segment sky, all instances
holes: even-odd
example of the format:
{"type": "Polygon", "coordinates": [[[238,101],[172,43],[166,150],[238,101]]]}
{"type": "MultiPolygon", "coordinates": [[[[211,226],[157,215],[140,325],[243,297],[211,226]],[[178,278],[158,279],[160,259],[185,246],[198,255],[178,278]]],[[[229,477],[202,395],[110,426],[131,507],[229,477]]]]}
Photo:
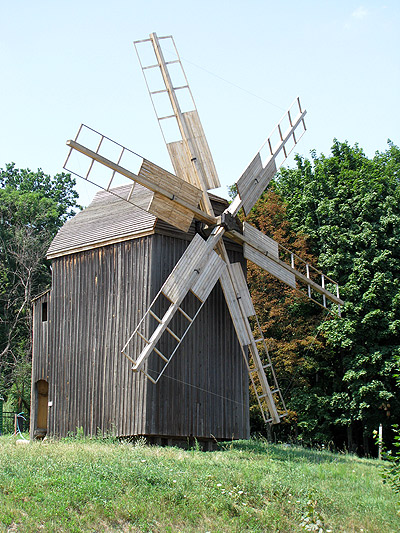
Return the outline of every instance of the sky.
{"type": "MultiPolygon", "coordinates": [[[[328,155],[334,139],[360,145],[369,157],[387,148],[387,139],[400,145],[400,30],[400,2],[396,0],[335,0],[288,0],[281,2],[266,0],[205,0],[201,2],[148,0],[144,3],[133,0],[47,0],[5,2],[0,0],[0,66],[1,70],[0,109],[0,168],[13,161],[18,168],[42,169],[51,176],[60,172],[68,152],[65,141],[74,137],[82,122],[168,170],[172,169],[132,42],[146,38],[154,31],[160,36],[173,35],[194,97],[222,185],[215,193],[227,197],[227,187],[236,181],[293,100],[299,95],[306,112],[307,131],[294,151],[307,158],[311,150],[328,155]]],[[[96,190],[78,178],[77,188],[82,206],[89,203],[96,190]]],[[[286,164],[293,166],[293,157],[286,164]]]]}

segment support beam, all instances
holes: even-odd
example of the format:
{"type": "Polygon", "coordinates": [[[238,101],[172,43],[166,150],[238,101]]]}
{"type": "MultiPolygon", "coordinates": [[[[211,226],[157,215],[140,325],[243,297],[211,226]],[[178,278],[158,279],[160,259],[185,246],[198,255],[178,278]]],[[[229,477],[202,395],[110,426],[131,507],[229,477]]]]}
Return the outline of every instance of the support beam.
{"type": "MultiPolygon", "coordinates": [[[[142,185],[152,191],[160,194],[182,206],[190,210],[195,218],[209,225],[215,225],[217,222],[217,218],[206,213],[179,197],[173,194],[164,188],[155,184],[147,178],[143,176],[139,176],[135,174],[106,158],[80,144],[73,140],[68,140],[66,143],[69,147],[100,163],[114,171],[142,185]]],[[[180,178],[174,177],[178,180],[180,178]]]]}

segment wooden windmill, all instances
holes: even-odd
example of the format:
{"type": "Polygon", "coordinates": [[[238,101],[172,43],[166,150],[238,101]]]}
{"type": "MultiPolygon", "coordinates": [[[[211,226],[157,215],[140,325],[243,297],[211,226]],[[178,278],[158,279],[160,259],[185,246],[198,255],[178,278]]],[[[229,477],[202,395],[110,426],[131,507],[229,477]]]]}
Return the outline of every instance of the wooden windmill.
{"type": "Polygon", "coordinates": [[[266,422],[278,423],[286,413],[284,403],[240,263],[231,263],[223,239],[228,238],[242,245],[244,257],[253,262],[292,288],[302,291],[311,299],[326,308],[337,307],[339,315],[341,302],[338,284],[283,248],[275,241],[245,222],[240,224],[236,216],[241,208],[247,215],[266,188],[278,169],[305,131],[305,114],[297,98],[278,124],[236,183],[237,196],[221,216],[215,216],[208,191],[221,186],[180,59],[171,36],[158,38],[154,32],[147,40],[134,42],[147,85],[173,166],[175,175],[161,168],[101,134],[82,125],[75,139],[66,142],[70,149],[64,168],[133,204],[138,205],[134,189],[137,183],[153,192],[150,201],[139,206],[182,231],[187,232],[194,218],[198,223],[198,231],[122,349],[122,353],[133,363],[132,370],[143,373],[152,383],[157,383],[185,337],[215,285],[220,282],[224,295],[263,417],[266,422]],[[77,154],[87,156],[89,165],[86,172],[71,167],[71,162],[77,154]],[[190,315],[185,309],[186,298],[196,299],[196,312],[190,315]],[[175,50],[174,60],[165,60],[167,48],[175,50]],[[90,137],[93,142],[89,148],[81,139],[90,137]],[[127,179],[129,187],[115,187],[127,179]],[[100,168],[107,169],[103,177],[99,177],[100,168]],[[171,342],[162,344],[166,335],[171,342]]]}

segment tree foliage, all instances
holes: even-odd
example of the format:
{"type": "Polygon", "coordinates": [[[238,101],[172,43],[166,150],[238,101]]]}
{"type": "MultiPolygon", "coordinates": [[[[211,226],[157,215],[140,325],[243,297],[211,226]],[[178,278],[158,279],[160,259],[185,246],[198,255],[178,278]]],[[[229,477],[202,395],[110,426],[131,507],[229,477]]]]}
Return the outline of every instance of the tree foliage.
{"type": "Polygon", "coordinates": [[[273,193],[268,193],[256,207],[250,218],[277,240],[302,255],[311,254],[318,258],[318,267],[341,284],[341,296],[346,302],[342,318],[324,320],[318,327],[319,340],[308,349],[313,328],[322,317],[309,309],[307,302],[294,298],[287,289],[276,287],[276,283],[253,275],[254,269],[250,269],[249,278],[255,298],[265,299],[265,333],[278,346],[279,364],[288,369],[284,354],[290,353],[290,360],[297,369],[299,379],[296,393],[289,404],[297,414],[304,436],[337,440],[347,429],[348,443],[351,447],[354,439],[360,444],[359,434],[372,435],[372,431],[384,418],[388,424],[400,414],[399,401],[396,396],[395,374],[400,352],[399,334],[400,328],[400,150],[390,142],[386,152],[376,154],[372,159],[368,159],[357,144],[353,147],[335,140],[329,158],[312,152],[311,160],[297,156],[297,169],[282,169],[273,193]],[[305,337],[294,342],[296,327],[305,337]],[[275,303],[286,303],[286,309],[279,311],[275,303]],[[277,208],[277,197],[282,204],[277,208]]]}
{"type": "Polygon", "coordinates": [[[46,251],[52,239],[65,220],[74,213],[73,208],[77,206],[77,194],[73,188],[75,181],[68,175],[63,173],[52,177],[43,173],[40,169],[36,172],[16,169],[14,164],[8,164],[5,169],[0,169],[0,393],[7,395],[12,391],[18,399],[20,406],[28,407],[31,348],[31,331],[32,321],[31,308],[32,298],[47,288],[51,280],[50,270],[45,258],[46,251]]]}
{"type": "MultiPolygon", "coordinates": [[[[248,281],[254,306],[276,370],[280,387],[285,398],[289,412],[284,424],[286,431],[297,436],[298,413],[291,399],[297,397],[296,390],[308,386],[309,372],[314,370],[313,354],[321,348],[321,339],[317,337],[317,328],[321,321],[321,309],[308,301],[306,297],[281,282],[253,263],[248,262],[248,281]]],[[[287,217],[285,204],[272,186],[261,198],[252,210],[246,220],[265,234],[271,237],[284,247],[290,250],[310,263],[316,263],[316,258],[312,255],[306,238],[294,231],[287,217]]],[[[262,423],[257,404],[253,400],[253,405],[251,409],[253,430],[262,430],[262,423]]]]}

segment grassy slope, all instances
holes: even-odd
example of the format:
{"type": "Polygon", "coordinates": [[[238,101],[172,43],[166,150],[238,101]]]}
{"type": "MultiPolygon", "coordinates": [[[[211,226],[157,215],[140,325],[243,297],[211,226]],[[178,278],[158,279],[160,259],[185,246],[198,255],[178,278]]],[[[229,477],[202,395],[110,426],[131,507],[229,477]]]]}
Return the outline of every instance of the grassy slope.
{"type": "Polygon", "coordinates": [[[320,513],[325,531],[342,532],[363,531],[382,533],[400,531],[400,518],[396,511],[396,498],[389,488],[382,484],[377,461],[361,459],[350,455],[340,455],[254,441],[234,442],[215,452],[185,451],[174,448],[149,447],[96,440],[84,440],[36,443],[16,447],[15,438],[0,437],[0,531],[110,531],[205,532],[272,531],[291,532],[302,531],[301,523],[310,499],[314,502],[308,509],[320,513]]]}

